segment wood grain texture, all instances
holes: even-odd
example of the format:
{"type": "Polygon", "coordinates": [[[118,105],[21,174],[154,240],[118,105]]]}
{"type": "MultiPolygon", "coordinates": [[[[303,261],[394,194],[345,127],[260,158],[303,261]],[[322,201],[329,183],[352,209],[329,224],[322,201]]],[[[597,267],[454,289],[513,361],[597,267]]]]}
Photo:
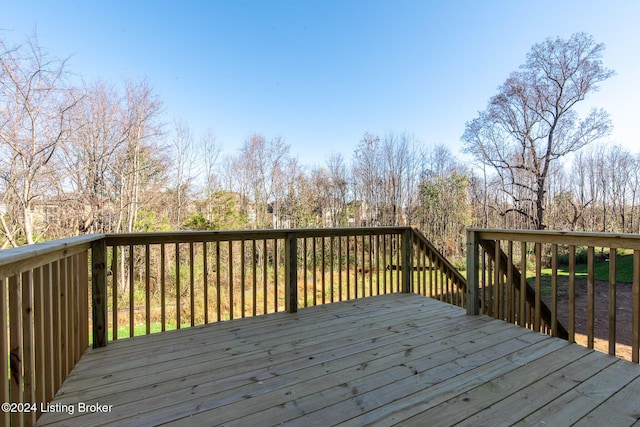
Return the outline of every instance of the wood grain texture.
{"type": "Polygon", "coordinates": [[[619,425],[632,425],[636,420],[633,410],[624,406],[627,399],[636,402],[640,393],[640,366],[558,339],[485,316],[470,316],[461,308],[413,294],[397,293],[300,309],[295,313],[282,312],[120,340],[104,348],[88,350],[63,385],[53,403],[74,404],[80,402],[113,405],[109,413],[44,413],[38,425],[223,425],[370,425],[450,425],[458,422],[466,425],[525,424],[563,422],[568,415],[573,422],[607,420],[608,408],[621,411],[615,418],[619,425]]]}

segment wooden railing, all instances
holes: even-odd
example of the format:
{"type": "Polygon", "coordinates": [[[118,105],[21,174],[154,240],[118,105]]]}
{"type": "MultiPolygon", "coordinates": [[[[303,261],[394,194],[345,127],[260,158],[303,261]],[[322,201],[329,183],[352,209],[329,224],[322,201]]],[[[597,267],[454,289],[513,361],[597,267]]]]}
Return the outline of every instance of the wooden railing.
{"type": "Polygon", "coordinates": [[[84,236],[2,251],[0,255],[0,403],[9,403],[0,414],[0,425],[13,426],[33,425],[43,404],[50,401],[89,344],[88,290],[89,252],[91,244],[102,236],[84,236]]]}
{"type": "Polygon", "coordinates": [[[466,279],[439,253],[419,231],[406,227],[144,233],[84,236],[0,251],[0,367],[0,403],[12,402],[17,410],[0,413],[0,425],[32,425],[43,403],[49,402],[88,346],[102,347],[110,340],[279,311],[294,312],[303,307],[396,292],[413,292],[465,307],[470,314],[484,313],[539,331],[577,341],[584,335],[585,346],[594,347],[603,339],[611,355],[628,342],[632,360],[637,363],[640,355],[640,237],[633,235],[469,229],[466,279]],[[616,309],[621,303],[616,275],[620,248],[630,251],[623,260],[632,259],[631,309],[633,315],[631,336],[622,336],[617,327],[616,309]],[[596,296],[595,259],[608,252],[609,270],[605,305],[609,306],[605,334],[599,326],[603,320],[596,318],[595,307],[602,302],[596,296]],[[585,280],[579,277],[575,252],[585,252],[585,280]],[[585,327],[576,322],[580,309],[585,312],[585,327]],[[559,274],[566,259],[566,279],[559,274]],[[578,302],[581,291],[586,297],[582,307],[578,302]],[[543,276],[543,268],[551,272],[543,276]]]}
{"type": "Polygon", "coordinates": [[[297,308],[394,292],[415,292],[460,305],[464,304],[464,279],[457,271],[418,231],[405,227],[382,227],[378,228],[358,228],[190,232],[106,235],[105,251],[102,255],[106,271],[94,275],[104,278],[102,286],[107,302],[95,319],[97,329],[102,335],[94,337],[94,345],[101,346],[109,340],[230,319],[282,311],[296,312],[297,308]]]}
{"type": "Polygon", "coordinates": [[[0,403],[10,403],[9,410],[0,413],[0,425],[33,425],[43,405],[50,401],[89,345],[95,348],[107,345],[108,341],[208,323],[281,311],[294,312],[303,307],[397,292],[414,292],[462,306],[465,302],[465,279],[418,231],[407,227],[358,228],[185,232],[94,235],[73,238],[0,251],[0,367],[0,403]]]}
{"type": "Polygon", "coordinates": [[[470,314],[484,313],[538,331],[565,338],[572,342],[578,341],[590,348],[598,348],[613,355],[621,355],[621,347],[628,347],[631,361],[639,363],[640,327],[640,236],[624,234],[470,229],[467,235],[467,278],[469,299],[467,307],[470,314]],[[632,327],[628,337],[618,333],[617,312],[623,302],[618,296],[618,253],[621,249],[629,252],[628,257],[632,257],[632,283],[628,284],[632,298],[629,309],[632,313],[632,327]],[[596,282],[595,269],[596,251],[600,253],[604,262],[608,262],[608,280],[596,282]],[[577,275],[576,251],[585,253],[586,273],[577,275]],[[596,307],[606,307],[607,314],[603,319],[596,316],[596,307]],[[606,287],[606,291],[596,299],[596,286],[606,287]],[[585,322],[577,322],[578,318],[584,318],[585,322]],[[561,269],[567,276],[559,275],[561,269]],[[548,272],[543,276],[543,267],[548,272]]]}
{"type": "Polygon", "coordinates": [[[412,286],[413,292],[458,306],[465,307],[467,303],[466,292],[467,292],[466,279],[431,243],[419,230],[415,229],[412,232],[414,239],[414,247],[412,253],[412,261],[415,276],[412,279],[412,286]]]}

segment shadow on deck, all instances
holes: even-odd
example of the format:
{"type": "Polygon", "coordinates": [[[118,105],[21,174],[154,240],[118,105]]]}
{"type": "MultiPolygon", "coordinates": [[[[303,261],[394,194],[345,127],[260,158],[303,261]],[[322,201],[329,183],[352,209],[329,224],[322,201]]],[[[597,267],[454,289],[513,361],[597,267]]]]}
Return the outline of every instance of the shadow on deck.
{"type": "Polygon", "coordinates": [[[394,424],[413,425],[448,425],[545,424],[632,425],[640,415],[640,366],[574,344],[482,315],[468,317],[464,309],[414,294],[397,293],[300,309],[298,313],[276,313],[110,342],[108,347],[87,350],[40,419],[38,425],[206,425],[337,425],[394,424]],[[98,403],[108,412],[81,412],[80,402],[89,406],[98,403]]]}

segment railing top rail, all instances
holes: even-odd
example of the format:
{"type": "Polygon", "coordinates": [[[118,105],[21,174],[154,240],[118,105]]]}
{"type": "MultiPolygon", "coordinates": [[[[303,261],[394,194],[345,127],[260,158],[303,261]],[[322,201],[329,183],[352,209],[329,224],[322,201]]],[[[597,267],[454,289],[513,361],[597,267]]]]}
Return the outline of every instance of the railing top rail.
{"type": "Polygon", "coordinates": [[[469,231],[478,233],[480,239],[487,240],[500,240],[523,241],[537,243],[559,244],[564,245],[588,246],[633,249],[640,249],[640,235],[636,234],[620,233],[592,232],[579,232],[547,230],[540,231],[536,230],[514,230],[470,228],[469,231]]]}
{"type": "Polygon", "coordinates": [[[92,234],[39,243],[3,250],[0,251],[0,278],[10,277],[65,257],[88,249],[92,243],[105,237],[101,234],[92,234]]]}
{"type": "Polygon", "coordinates": [[[243,240],[282,239],[293,233],[300,238],[327,237],[366,235],[377,235],[401,233],[411,227],[351,227],[349,228],[316,228],[282,229],[238,230],[192,231],[158,232],[148,233],[122,233],[106,235],[106,242],[108,246],[116,245],[139,244],[182,243],[196,242],[235,241],[243,240]]]}

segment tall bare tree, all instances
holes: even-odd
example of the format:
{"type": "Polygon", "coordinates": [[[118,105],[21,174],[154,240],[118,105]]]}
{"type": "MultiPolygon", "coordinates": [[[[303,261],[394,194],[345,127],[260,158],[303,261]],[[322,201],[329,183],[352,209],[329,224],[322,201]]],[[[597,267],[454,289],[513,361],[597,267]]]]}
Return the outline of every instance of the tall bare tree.
{"type": "Polygon", "coordinates": [[[21,46],[9,47],[0,39],[0,150],[0,178],[3,196],[2,200],[8,214],[2,215],[2,232],[11,245],[17,245],[22,238],[29,245],[37,239],[33,213],[35,201],[42,200],[55,181],[53,175],[56,171],[51,166],[60,147],[69,137],[69,113],[78,102],[66,81],[66,62],[50,57],[34,36],[21,46]]]}
{"type": "Polygon", "coordinates": [[[353,158],[352,164],[353,184],[354,182],[355,225],[381,225],[379,216],[382,204],[382,191],[384,179],[382,159],[381,158],[380,137],[366,133],[356,148],[353,158]]]}
{"type": "Polygon", "coordinates": [[[324,213],[323,224],[330,227],[343,226],[348,225],[345,210],[347,205],[349,194],[349,179],[347,169],[343,156],[338,153],[334,153],[329,158],[327,163],[328,181],[328,204],[323,207],[329,211],[324,213]]]}
{"type": "Polygon", "coordinates": [[[174,134],[172,140],[172,156],[174,173],[173,177],[174,207],[175,212],[173,220],[176,226],[180,227],[185,217],[185,208],[189,198],[190,187],[194,178],[193,173],[193,167],[196,157],[196,151],[193,136],[190,127],[183,121],[175,119],[174,122],[174,134]]]}
{"type": "Polygon", "coordinates": [[[74,130],[64,155],[70,189],[74,192],[68,197],[74,201],[78,218],[79,232],[112,232],[112,221],[115,213],[110,205],[112,185],[114,183],[113,166],[128,137],[130,123],[126,120],[125,101],[117,89],[104,82],[99,81],[84,88],[84,97],[74,110],[71,119],[74,130]]]}
{"type": "Polygon", "coordinates": [[[199,150],[203,160],[204,180],[204,192],[206,200],[206,219],[212,222],[213,210],[213,196],[219,189],[220,183],[220,179],[216,173],[216,167],[221,148],[220,144],[217,141],[213,130],[209,129],[201,137],[199,150]]]}
{"type": "Polygon", "coordinates": [[[440,145],[428,150],[425,157],[425,162],[420,184],[420,205],[417,216],[420,227],[439,249],[447,255],[460,255],[464,245],[464,229],[471,224],[471,208],[469,202],[469,174],[466,169],[445,146],[440,145]]]}
{"type": "Polygon", "coordinates": [[[488,107],[475,119],[467,124],[462,138],[466,145],[466,149],[478,159],[494,168],[505,184],[505,191],[510,194],[512,205],[505,213],[514,212],[525,217],[534,229],[545,229],[545,200],[547,189],[547,180],[551,166],[557,160],[607,134],[610,128],[609,116],[602,110],[593,109],[583,120],[579,119],[574,107],[590,93],[598,90],[598,84],[612,76],[613,72],[603,66],[601,59],[605,45],[595,43],[592,37],[583,33],[576,33],[567,40],[555,38],[533,46],[521,70],[511,74],[495,96],[490,99],[488,107]]]}
{"type": "Polygon", "coordinates": [[[128,130],[123,147],[113,165],[114,177],[114,202],[118,204],[118,214],[115,230],[120,232],[124,231],[129,232],[135,231],[138,214],[145,201],[143,191],[158,182],[165,171],[166,165],[162,156],[163,147],[159,145],[158,138],[162,132],[159,117],[161,102],[145,80],[139,82],[127,81],[125,89],[125,118],[128,130]]]}
{"type": "Polygon", "coordinates": [[[286,165],[290,162],[289,147],[282,138],[277,137],[270,140],[259,134],[255,134],[247,138],[237,158],[234,162],[242,172],[238,175],[238,179],[242,181],[239,186],[245,193],[243,197],[250,199],[254,202],[255,216],[255,226],[259,228],[271,228],[273,224],[269,217],[269,203],[277,204],[281,201],[283,188],[281,184],[285,177],[284,172],[286,165]]]}

